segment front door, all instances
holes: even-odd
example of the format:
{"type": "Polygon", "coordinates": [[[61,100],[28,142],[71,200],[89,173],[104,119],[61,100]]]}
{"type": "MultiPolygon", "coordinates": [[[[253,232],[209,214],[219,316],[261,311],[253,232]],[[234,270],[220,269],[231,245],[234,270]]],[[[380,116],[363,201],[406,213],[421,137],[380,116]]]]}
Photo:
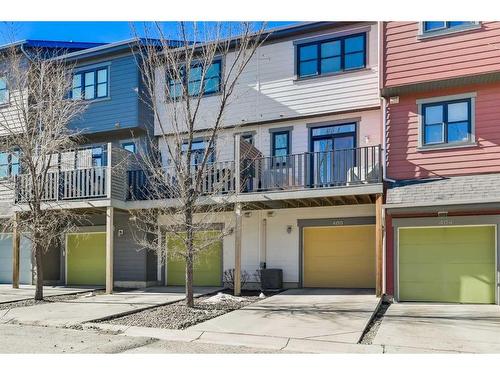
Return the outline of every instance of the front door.
{"type": "Polygon", "coordinates": [[[349,172],[355,164],[355,150],[356,128],[354,123],[348,124],[330,126],[315,128],[311,129],[311,160],[310,164],[311,172],[311,184],[315,187],[337,185],[341,185],[345,183],[349,172]]]}

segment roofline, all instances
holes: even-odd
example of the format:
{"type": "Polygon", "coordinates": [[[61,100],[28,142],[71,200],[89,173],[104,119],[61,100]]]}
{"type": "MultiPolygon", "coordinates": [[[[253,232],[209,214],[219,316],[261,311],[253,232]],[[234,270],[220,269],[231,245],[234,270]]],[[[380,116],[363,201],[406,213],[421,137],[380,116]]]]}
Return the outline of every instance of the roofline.
{"type": "MultiPolygon", "coordinates": [[[[31,39],[23,39],[17,41],[4,44],[0,46],[0,50],[20,46],[39,43],[41,44],[45,43],[48,44],[52,43],[53,44],[59,44],[64,45],[69,48],[79,48],[83,50],[87,49],[80,46],[84,45],[94,45],[94,47],[88,47],[93,48],[106,44],[105,43],[95,42],[84,42],[76,41],[78,42],[71,41],[53,40],[31,39]],[[75,46],[71,47],[71,44],[75,46]]],[[[54,47],[44,47],[47,48],[57,48],[56,46],[54,47]]],[[[65,48],[64,46],[60,48],[65,48]]]]}

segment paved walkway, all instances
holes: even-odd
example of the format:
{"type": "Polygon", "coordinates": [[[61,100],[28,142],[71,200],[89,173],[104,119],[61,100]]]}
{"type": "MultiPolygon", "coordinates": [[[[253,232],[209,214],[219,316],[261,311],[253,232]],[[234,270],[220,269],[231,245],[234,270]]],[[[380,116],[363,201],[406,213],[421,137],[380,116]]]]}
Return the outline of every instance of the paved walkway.
{"type": "Polygon", "coordinates": [[[385,315],[373,343],[384,346],[384,352],[391,353],[459,352],[476,353],[500,353],[500,307],[495,305],[409,303],[397,303],[390,306],[385,315]]]}
{"type": "MultiPolygon", "coordinates": [[[[0,304],[3,303],[15,302],[34,298],[35,290],[35,285],[20,285],[20,289],[15,289],[9,284],[0,284],[0,304]]],[[[44,296],[55,296],[79,293],[94,290],[94,288],[90,287],[89,288],[83,287],[74,288],[70,287],[58,286],[44,286],[44,296]]]]}
{"type": "MultiPolygon", "coordinates": [[[[10,310],[0,311],[0,323],[21,324],[60,327],[69,327],[90,321],[133,312],[147,308],[179,301],[184,299],[184,289],[172,287],[154,287],[125,292],[121,292],[110,295],[100,295],[89,297],[80,297],[76,299],[59,302],[40,304],[34,306],[15,308],[10,310]]],[[[221,288],[195,288],[195,296],[212,293],[221,288]]]]}
{"type": "Polygon", "coordinates": [[[89,323],[83,326],[88,329],[97,328],[130,337],[148,337],[162,340],[206,344],[229,345],[285,352],[318,353],[382,353],[383,349],[381,345],[365,345],[357,344],[379,302],[371,290],[310,289],[290,290],[224,315],[183,330],[174,330],[89,323]]]}

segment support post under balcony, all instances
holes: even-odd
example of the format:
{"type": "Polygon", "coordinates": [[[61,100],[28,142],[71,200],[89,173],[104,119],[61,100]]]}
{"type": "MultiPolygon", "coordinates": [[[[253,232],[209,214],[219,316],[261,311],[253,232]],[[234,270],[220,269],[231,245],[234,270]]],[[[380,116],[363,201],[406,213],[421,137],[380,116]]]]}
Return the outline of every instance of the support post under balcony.
{"type": "Polygon", "coordinates": [[[241,248],[242,240],[241,242],[242,232],[242,208],[241,203],[235,203],[235,227],[234,231],[235,241],[235,257],[234,280],[234,295],[237,296],[241,295],[241,248]]]}
{"type": "Polygon", "coordinates": [[[375,244],[376,264],[376,296],[379,297],[382,295],[383,291],[383,226],[382,205],[383,195],[379,193],[376,197],[376,202],[375,206],[376,212],[375,244]]]}
{"type": "Polygon", "coordinates": [[[106,208],[106,293],[109,294],[113,293],[113,284],[114,276],[113,278],[114,248],[114,208],[110,206],[106,208]]]}

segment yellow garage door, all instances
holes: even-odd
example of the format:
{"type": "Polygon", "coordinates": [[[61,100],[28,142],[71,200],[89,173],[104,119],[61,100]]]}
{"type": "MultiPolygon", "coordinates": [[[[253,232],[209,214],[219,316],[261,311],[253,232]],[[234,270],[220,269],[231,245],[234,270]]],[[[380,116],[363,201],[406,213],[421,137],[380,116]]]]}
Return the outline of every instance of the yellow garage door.
{"type": "Polygon", "coordinates": [[[304,228],[303,247],[304,251],[303,260],[304,264],[303,283],[304,287],[343,288],[375,288],[375,225],[364,225],[362,226],[328,227],[312,227],[304,228]]]}

